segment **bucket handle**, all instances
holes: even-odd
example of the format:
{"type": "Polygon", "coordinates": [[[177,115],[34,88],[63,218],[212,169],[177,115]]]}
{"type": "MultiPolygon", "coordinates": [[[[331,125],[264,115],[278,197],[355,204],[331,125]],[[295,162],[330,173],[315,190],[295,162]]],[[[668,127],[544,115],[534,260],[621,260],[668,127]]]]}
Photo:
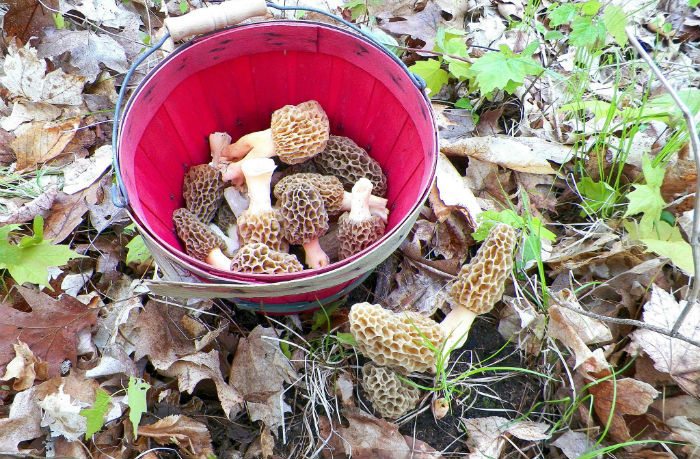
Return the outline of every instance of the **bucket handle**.
{"type": "Polygon", "coordinates": [[[115,180],[112,185],[111,194],[113,204],[119,208],[126,208],[129,202],[126,187],[121,173],[117,150],[120,119],[120,110],[125,98],[128,84],[135,70],[152,54],[159,49],[171,38],[175,41],[195,35],[210,32],[234,25],[248,18],[264,15],[267,7],[281,11],[304,11],[316,13],[329,17],[353,30],[375,45],[400,66],[423,95],[427,98],[425,91],[427,84],[420,76],[412,73],[400,58],[372,36],[352,23],[338,16],[316,8],[296,6],[285,6],[261,0],[228,0],[208,8],[195,10],[183,16],[165,19],[166,32],[160,40],[137,59],[128,70],[120,88],[114,111],[112,135],[112,162],[115,180]]]}

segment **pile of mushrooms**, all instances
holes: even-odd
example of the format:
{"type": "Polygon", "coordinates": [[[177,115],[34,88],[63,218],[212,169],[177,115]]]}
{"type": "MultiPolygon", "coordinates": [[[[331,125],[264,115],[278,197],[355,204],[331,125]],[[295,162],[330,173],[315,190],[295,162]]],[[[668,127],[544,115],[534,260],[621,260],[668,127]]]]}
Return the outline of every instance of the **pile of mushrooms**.
{"type": "Polygon", "coordinates": [[[183,190],[185,208],[177,209],[173,214],[175,232],[182,241],[188,255],[222,270],[245,273],[276,274],[319,268],[352,256],[368,248],[384,235],[389,214],[386,197],[387,180],[379,164],[350,138],[331,135],[328,117],[319,103],[313,100],[296,105],[285,106],[273,112],[269,129],[244,135],[235,142],[227,132],[215,132],[208,137],[212,159],[210,163],[191,167],[184,177],[183,190]]]}

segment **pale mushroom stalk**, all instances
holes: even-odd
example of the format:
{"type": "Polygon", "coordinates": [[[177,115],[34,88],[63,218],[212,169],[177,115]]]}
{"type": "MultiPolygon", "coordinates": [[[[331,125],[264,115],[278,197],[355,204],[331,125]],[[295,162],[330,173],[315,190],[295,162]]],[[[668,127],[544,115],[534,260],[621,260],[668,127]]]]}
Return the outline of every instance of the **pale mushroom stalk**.
{"type": "Polygon", "coordinates": [[[302,244],[305,252],[305,258],[306,264],[312,268],[317,268],[326,266],[330,263],[330,259],[321,246],[318,238],[317,238],[309,241],[309,242],[302,244]]]}
{"type": "MultiPolygon", "coordinates": [[[[386,224],[389,212],[387,208],[387,199],[370,194],[367,196],[367,204],[368,210],[371,214],[380,217],[386,224]]],[[[354,194],[344,191],[342,205],[341,209],[345,211],[352,209],[353,195],[354,194]]]]}
{"type": "Polygon", "coordinates": [[[447,337],[444,346],[445,352],[462,347],[468,338],[469,332],[477,314],[461,306],[456,306],[448,313],[439,325],[446,337],[447,337]]]}
{"type": "Polygon", "coordinates": [[[223,240],[214,233],[208,226],[203,223],[191,212],[185,208],[179,208],[173,214],[173,220],[178,237],[184,242],[186,251],[191,256],[221,270],[230,271],[231,260],[225,256],[221,249],[225,246],[223,240]]]}
{"type": "Polygon", "coordinates": [[[372,215],[369,203],[373,185],[369,179],[361,177],[352,188],[351,211],[342,215],[338,221],[338,239],[340,243],[339,256],[343,259],[350,257],[364,250],[382,237],[385,232],[386,226],[381,217],[372,215]]]}
{"type": "Polygon", "coordinates": [[[229,271],[231,266],[231,260],[222,252],[220,248],[215,248],[208,254],[205,260],[207,264],[224,271],[229,271]]]}
{"type": "Polygon", "coordinates": [[[222,157],[222,153],[226,147],[228,147],[231,143],[232,139],[230,135],[224,132],[216,132],[209,135],[209,143],[212,159],[211,164],[216,167],[221,161],[222,157]]]}
{"type": "Polygon", "coordinates": [[[270,194],[270,183],[276,166],[273,160],[261,158],[259,161],[245,161],[241,167],[248,188],[249,206],[247,210],[248,213],[258,214],[272,210],[270,194]]]}
{"type": "Polygon", "coordinates": [[[227,159],[234,160],[240,160],[244,158],[270,158],[275,156],[275,146],[272,134],[272,129],[265,130],[246,134],[237,141],[226,148],[224,154],[227,159]]]}

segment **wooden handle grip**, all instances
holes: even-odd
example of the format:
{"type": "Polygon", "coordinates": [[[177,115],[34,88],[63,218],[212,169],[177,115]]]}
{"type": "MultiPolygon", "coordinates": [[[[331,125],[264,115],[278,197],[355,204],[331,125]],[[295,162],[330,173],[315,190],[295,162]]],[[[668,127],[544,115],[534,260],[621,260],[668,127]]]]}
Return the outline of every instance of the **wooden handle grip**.
{"type": "Polygon", "coordinates": [[[265,15],[267,11],[265,0],[229,0],[216,5],[205,8],[201,8],[179,17],[170,17],[165,20],[165,25],[170,33],[173,40],[176,41],[200,34],[209,32],[233,25],[252,17],[265,15]]]}

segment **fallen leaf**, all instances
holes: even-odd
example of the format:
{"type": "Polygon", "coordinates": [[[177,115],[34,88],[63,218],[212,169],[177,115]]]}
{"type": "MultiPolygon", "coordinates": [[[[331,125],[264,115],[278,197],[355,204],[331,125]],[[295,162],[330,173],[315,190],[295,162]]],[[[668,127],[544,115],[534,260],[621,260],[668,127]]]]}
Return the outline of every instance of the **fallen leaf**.
{"type": "Polygon", "coordinates": [[[447,301],[445,286],[446,279],[444,274],[439,276],[431,272],[425,267],[421,268],[418,264],[405,259],[401,263],[401,270],[396,276],[397,286],[383,302],[387,308],[396,312],[401,311],[413,311],[429,316],[435,313],[438,308],[447,301]]]}
{"type": "Polygon", "coordinates": [[[93,203],[88,202],[88,207],[91,225],[100,233],[104,232],[108,228],[114,225],[126,224],[131,221],[126,209],[115,206],[111,198],[110,186],[111,182],[109,175],[106,175],[102,181],[102,185],[96,194],[96,201],[93,203]]]}
{"type": "Polygon", "coordinates": [[[65,295],[58,299],[54,299],[47,295],[29,288],[17,287],[18,291],[32,309],[28,312],[19,310],[6,303],[0,303],[0,336],[4,336],[0,343],[0,371],[4,370],[14,356],[13,342],[19,339],[26,343],[36,356],[47,362],[49,376],[59,374],[61,363],[68,358],[72,363],[77,363],[77,344],[80,333],[91,328],[96,322],[97,310],[87,307],[74,298],[65,295]]]}
{"type": "Polygon", "coordinates": [[[570,430],[566,430],[566,432],[555,440],[552,445],[562,450],[562,453],[569,459],[577,459],[590,449],[593,443],[585,433],[570,430]]]}
{"type": "Polygon", "coordinates": [[[87,427],[87,419],[79,414],[81,410],[89,405],[74,399],[63,391],[63,385],[61,385],[56,393],[49,394],[37,403],[43,410],[41,424],[42,427],[49,427],[52,436],[62,436],[70,441],[76,441],[85,434],[87,427]]]}
{"type": "Polygon", "coordinates": [[[4,419],[0,419],[0,450],[4,453],[20,453],[18,447],[20,443],[39,437],[43,435],[40,424],[41,420],[41,411],[39,407],[36,403],[36,389],[32,388],[16,394],[13,401],[9,409],[9,417],[4,419]]]}
{"type": "Polygon", "coordinates": [[[13,0],[10,4],[11,6],[4,17],[4,21],[0,21],[7,37],[17,37],[24,42],[29,42],[31,37],[39,37],[45,28],[55,26],[53,17],[48,8],[57,8],[58,4],[58,0],[47,0],[43,1],[33,0],[13,0]]]}
{"type": "Polygon", "coordinates": [[[0,129],[0,166],[8,166],[16,161],[16,156],[11,146],[11,144],[14,139],[14,135],[8,132],[3,129],[0,129]]]}
{"type": "Polygon", "coordinates": [[[37,51],[27,43],[23,48],[18,48],[12,43],[4,60],[4,75],[0,78],[0,82],[15,96],[24,97],[33,102],[43,102],[61,105],[82,105],[82,92],[85,82],[85,78],[77,75],[67,74],[60,69],[47,73],[47,63],[42,59],[38,58],[37,51]]]}
{"type": "Polygon", "coordinates": [[[466,217],[468,222],[473,228],[477,227],[477,218],[482,210],[473,193],[463,178],[445,155],[440,154],[438,160],[436,185],[439,195],[439,199],[447,208],[445,212],[438,213],[436,210],[436,215],[440,220],[444,221],[452,210],[458,210],[466,217]]]}
{"type": "Polygon", "coordinates": [[[54,201],[58,193],[58,188],[54,185],[50,185],[42,194],[21,206],[14,209],[8,209],[9,213],[0,216],[0,225],[25,223],[33,220],[36,215],[46,216],[54,201]]]}
{"type": "Polygon", "coordinates": [[[124,3],[111,0],[59,0],[59,9],[61,13],[66,13],[72,10],[78,11],[84,15],[87,19],[103,26],[119,29],[122,28],[128,28],[141,25],[141,21],[138,14],[126,8],[124,3]]]}
{"type": "Polygon", "coordinates": [[[51,104],[38,102],[15,102],[10,115],[1,119],[0,123],[0,127],[7,131],[13,131],[19,127],[22,123],[37,121],[52,121],[61,116],[62,110],[56,106],[51,104]]]}
{"type": "Polygon", "coordinates": [[[442,16],[442,8],[436,3],[432,2],[428,2],[423,10],[419,12],[411,11],[401,17],[396,16],[390,12],[381,13],[376,16],[379,21],[379,27],[384,30],[394,34],[409,35],[426,43],[422,48],[430,51],[433,49],[438,28],[447,23],[442,16]]]}
{"type": "Polygon", "coordinates": [[[76,227],[83,223],[83,216],[88,210],[88,200],[92,201],[100,186],[99,182],[79,193],[71,195],[61,192],[59,192],[53,204],[45,221],[44,235],[46,239],[50,239],[55,243],[59,243],[73,234],[76,227]]]}
{"type": "Polygon", "coordinates": [[[468,435],[466,442],[471,453],[469,459],[487,459],[501,457],[501,453],[506,443],[505,435],[512,435],[522,440],[537,441],[547,439],[551,436],[546,433],[550,428],[548,424],[529,421],[515,421],[495,416],[469,419],[461,418],[462,422],[468,435]]]}
{"type": "Polygon", "coordinates": [[[0,379],[3,381],[15,380],[12,385],[13,390],[18,391],[22,391],[33,387],[38,372],[41,380],[47,377],[46,370],[46,364],[39,361],[34,355],[26,343],[19,341],[18,344],[13,344],[16,356],[7,364],[5,374],[0,379]]]}
{"type": "Polygon", "coordinates": [[[121,45],[108,35],[96,33],[90,30],[54,30],[48,29],[42,43],[38,45],[39,57],[44,58],[48,57],[52,58],[70,51],[70,65],[76,69],[76,73],[84,77],[89,81],[94,81],[101,71],[100,64],[120,73],[126,72],[128,68],[125,52],[121,45]]]}
{"type": "Polygon", "coordinates": [[[138,427],[138,435],[153,439],[157,443],[161,445],[171,444],[175,444],[184,449],[193,457],[206,458],[214,453],[209,432],[206,425],[183,415],[170,415],[152,424],[138,427]]]}
{"type": "MultiPolygon", "coordinates": [[[[700,396],[700,348],[684,341],[668,337],[647,329],[638,329],[632,335],[632,340],[635,345],[643,350],[654,362],[654,367],[658,370],[669,374],[686,392],[697,397],[700,396]]],[[[649,301],[644,305],[643,320],[647,324],[656,326],[669,331],[673,328],[681,312],[686,305],[685,301],[677,302],[674,296],[653,284],[649,301]]],[[[691,339],[700,341],[700,308],[696,305],[689,312],[680,328],[679,333],[691,339]]]]}
{"type": "Polygon", "coordinates": [[[17,161],[17,170],[21,171],[34,168],[55,158],[63,153],[65,149],[76,134],[76,130],[80,124],[79,117],[66,120],[51,122],[36,122],[28,123],[18,128],[15,132],[16,137],[11,145],[16,155],[17,161]]]}
{"type": "Polygon", "coordinates": [[[104,172],[108,169],[111,164],[112,156],[112,150],[110,145],[105,145],[98,148],[91,157],[77,160],[67,167],[63,168],[64,180],[64,185],[62,191],[67,194],[74,194],[87,188],[100,178],[104,172]]]}
{"type": "Polygon", "coordinates": [[[686,417],[682,416],[678,416],[666,420],[666,425],[671,428],[672,434],[671,439],[677,441],[687,443],[682,447],[682,451],[686,453],[686,457],[695,459],[700,452],[700,424],[691,421],[686,417]]]}
{"type": "Polygon", "coordinates": [[[101,351],[103,348],[113,346],[119,342],[120,345],[125,344],[118,340],[121,335],[120,331],[120,327],[125,324],[134,310],[142,307],[141,298],[136,296],[124,300],[120,300],[112,302],[100,309],[100,316],[97,321],[96,332],[94,336],[94,343],[101,351]]]}

